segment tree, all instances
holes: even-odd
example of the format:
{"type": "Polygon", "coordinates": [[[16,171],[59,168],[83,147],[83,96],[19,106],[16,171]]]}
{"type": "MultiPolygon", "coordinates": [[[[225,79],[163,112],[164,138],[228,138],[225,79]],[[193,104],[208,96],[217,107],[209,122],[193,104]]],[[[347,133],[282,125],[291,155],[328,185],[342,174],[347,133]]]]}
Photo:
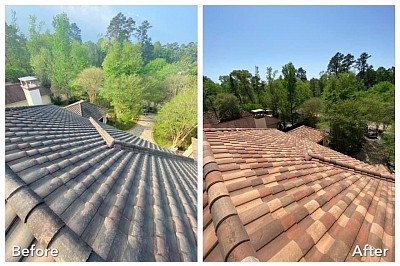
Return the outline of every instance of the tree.
{"type": "Polygon", "coordinates": [[[359,73],[363,73],[366,72],[369,67],[369,63],[368,65],[367,60],[372,56],[367,54],[369,53],[363,52],[360,56],[356,61],[356,68],[358,69],[359,73]]]}
{"type": "Polygon", "coordinates": [[[322,110],[322,102],[321,98],[317,97],[314,97],[307,100],[306,100],[300,105],[299,109],[299,113],[303,116],[305,120],[311,127],[315,127],[318,121],[318,118],[322,110]]]}
{"type": "Polygon", "coordinates": [[[52,40],[53,40],[52,51],[53,58],[57,60],[53,60],[52,73],[51,77],[52,85],[58,89],[65,94],[68,100],[70,99],[71,95],[71,89],[70,85],[71,79],[71,70],[70,57],[71,53],[70,30],[70,25],[69,20],[66,13],[62,13],[57,15],[53,18],[52,24],[55,30],[52,40]]]}
{"type": "Polygon", "coordinates": [[[103,81],[103,74],[101,68],[95,67],[91,67],[83,70],[78,76],[75,81],[76,84],[81,87],[85,90],[89,98],[90,103],[95,103],[96,101],[97,96],[100,90],[101,85],[103,81]]]}
{"type": "Polygon", "coordinates": [[[296,70],[293,64],[289,63],[282,67],[282,73],[284,76],[284,86],[287,92],[287,97],[290,108],[291,122],[293,126],[294,123],[295,106],[296,88],[296,70]]]}
{"type": "Polygon", "coordinates": [[[112,18],[108,27],[107,28],[107,33],[106,35],[109,39],[114,40],[121,42],[128,41],[132,35],[133,35],[136,28],[135,27],[135,22],[131,17],[127,18],[120,12],[116,15],[116,16],[112,18]]]}
{"type": "Polygon", "coordinates": [[[233,88],[235,95],[239,100],[240,103],[255,103],[255,95],[252,85],[251,87],[252,74],[247,70],[233,70],[230,74],[230,83],[233,88]]]}
{"type": "Polygon", "coordinates": [[[72,23],[70,26],[70,38],[71,40],[75,40],[79,42],[80,43],[82,42],[81,35],[81,30],[77,25],[76,23],[72,23]]]}
{"type": "Polygon", "coordinates": [[[355,99],[356,95],[360,88],[360,85],[354,73],[348,72],[350,73],[343,73],[336,76],[331,76],[326,80],[326,84],[322,95],[325,107],[329,109],[333,105],[340,100],[355,99]]]}
{"type": "Polygon", "coordinates": [[[173,149],[181,145],[187,137],[197,126],[197,89],[193,87],[185,90],[176,96],[169,102],[164,105],[160,110],[156,119],[156,125],[154,134],[170,142],[173,149]]]}
{"type": "Polygon", "coordinates": [[[99,67],[101,67],[105,57],[105,53],[102,51],[100,46],[99,43],[95,43],[91,41],[89,41],[84,44],[87,48],[88,54],[87,54],[89,61],[89,65],[99,67]]]}
{"type": "Polygon", "coordinates": [[[355,62],[354,57],[352,54],[349,53],[343,58],[341,68],[342,72],[349,72],[352,66],[355,62]]]}
{"type": "Polygon", "coordinates": [[[296,82],[295,105],[295,108],[297,113],[297,109],[303,102],[312,97],[312,92],[310,89],[310,84],[308,81],[298,80],[296,82]]]}
{"type": "Polygon", "coordinates": [[[344,56],[342,53],[338,52],[330,59],[328,66],[327,67],[327,73],[337,75],[342,72],[342,61],[344,60],[344,56]]]}
{"type": "Polygon", "coordinates": [[[261,103],[262,101],[262,95],[264,88],[265,83],[261,81],[261,78],[260,78],[258,66],[255,66],[255,74],[251,79],[251,85],[255,94],[256,94],[256,102],[261,103]]]}
{"type": "Polygon", "coordinates": [[[238,99],[233,95],[229,93],[221,93],[217,95],[215,103],[219,112],[219,118],[221,122],[226,121],[233,120],[241,117],[241,113],[238,99]]]}
{"type": "Polygon", "coordinates": [[[267,67],[266,74],[266,78],[267,82],[265,86],[266,86],[267,96],[267,104],[272,110],[273,115],[276,116],[278,115],[279,97],[281,96],[277,93],[277,89],[274,83],[275,77],[278,72],[277,70],[273,71],[272,67],[267,67]]]}
{"type": "Polygon", "coordinates": [[[360,151],[365,140],[364,137],[364,131],[366,124],[366,122],[363,116],[361,103],[357,100],[350,99],[346,100],[341,100],[337,102],[327,111],[325,111],[325,115],[330,124],[330,144],[333,149],[348,155],[355,155],[360,151]]]}
{"type": "Polygon", "coordinates": [[[310,81],[310,90],[312,91],[313,97],[319,97],[321,96],[321,92],[320,81],[318,79],[314,78],[313,77],[310,81]]]}
{"type": "Polygon", "coordinates": [[[306,71],[301,67],[297,70],[296,77],[296,78],[303,81],[307,81],[306,71]]]}
{"type": "Polygon", "coordinates": [[[214,83],[211,79],[205,76],[203,76],[203,111],[213,111],[215,115],[215,117],[218,117],[216,103],[218,93],[222,93],[222,87],[218,84],[214,83]]]}
{"type": "MultiPolygon", "coordinates": [[[[27,41],[24,35],[21,33],[17,24],[16,12],[11,10],[12,14],[10,24],[5,23],[5,59],[6,71],[7,75],[20,73],[30,73],[31,69],[29,63],[30,54],[29,53],[26,44],[27,41]]],[[[15,79],[9,76],[6,76],[7,79],[15,79]]]]}
{"type": "Polygon", "coordinates": [[[103,62],[103,68],[105,77],[118,76],[124,74],[129,75],[134,74],[138,74],[142,71],[143,61],[141,55],[141,48],[140,43],[133,43],[126,41],[122,43],[114,41],[110,50],[105,58],[103,62]]]}
{"type": "Polygon", "coordinates": [[[153,53],[153,44],[151,43],[151,39],[148,35],[148,30],[152,27],[149,22],[146,20],[144,21],[143,21],[141,25],[136,28],[136,32],[135,35],[141,44],[143,61],[146,63],[150,61],[152,59],[153,53]]]}
{"type": "Polygon", "coordinates": [[[118,122],[126,123],[129,122],[138,115],[140,109],[143,101],[143,87],[142,80],[140,76],[136,74],[126,75],[128,74],[120,74],[122,75],[106,77],[104,85],[100,93],[101,96],[110,102],[114,110],[115,115],[118,122]]]}
{"type": "Polygon", "coordinates": [[[88,46],[85,45],[76,40],[73,40],[71,44],[70,62],[71,68],[71,78],[75,78],[82,70],[90,66],[91,64],[89,56],[89,51],[88,46]]]}
{"type": "Polygon", "coordinates": [[[194,79],[195,77],[188,75],[175,74],[173,75],[169,75],[166,79],[165,81],[168,92],[170,98],[172,98],[178,95],[182,91],[189,87],[195,86],[195,84],[197,80],[194,79]]]}

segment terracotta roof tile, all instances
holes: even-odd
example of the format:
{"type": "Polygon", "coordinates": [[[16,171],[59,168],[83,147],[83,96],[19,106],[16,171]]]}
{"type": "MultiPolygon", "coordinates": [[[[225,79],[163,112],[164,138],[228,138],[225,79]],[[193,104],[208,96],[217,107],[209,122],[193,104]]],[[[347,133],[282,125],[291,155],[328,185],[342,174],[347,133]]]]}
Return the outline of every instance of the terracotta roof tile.
{"type": "MultiPolygon", "coordinates": [[[[390,252],[382,261],[393,261],[394,255],[394,177],[386,171],[331,150],[307,139],[297,137],[290,133],[285,133],[271,129],[205,129],[204,134],[207,162],[215,162],[212,172],[205,168],[209,174],[205,176],[205,184],[219,177],[212,195],[219,195],[219,190],[225,203],[231,202],[237,213],[232,209],[225,215],[221,215],[226,208],[216,208],[211,213],[206,211],[204,219],[208,224],[204,229],[204,245],[208,247],[208,252],[204,254],[204,261],[212,261],[214,257],[240,261],[242,257],[255,253],[254,257],[262,261],[354,261],[371,259],[350,256],[356,245],[364,246],[366,244],[389,248],[390,252]],[[235,250],[235,245],[226,238],[238,229],[244,243],[249,243],[251,247],[241,248],[241,252],[235,250]],[[236,220],[228,227],[224,227],[223,232],[210,226],[210,219],[221,221],[220,217],[227,217],[236,220]],[[240,253],[240,258],[229,255],[240,253]],[[247,235],[250,242],[245,240],[247,235]],[[215,255],[218,250],[220,255],[215,255]]],[[[207,185],[206,200],[211,185],[207,185]]],[[[209,205],[206,201],[203,205],[207,211],[209,205]]]]}
{"type": "Polygon", "coordinates": [[[10,250],[14,243],[26,248],[36,243],[58,249],[59,257],[45,259],[63,261],[195,261],[197,254],[196,247],[197,235],[197,188],[196,164],[194,160],[181,156],[131,135],[100,123],[94,122],[55,106],[42,106],[6,108],[6,188],[7,225],[6,238],[6,261],[38,260],[35,258],[10,257],[10,250]],[[115,146],[108,146],[104,140],[106,136],[112,140],[115,146]]]}

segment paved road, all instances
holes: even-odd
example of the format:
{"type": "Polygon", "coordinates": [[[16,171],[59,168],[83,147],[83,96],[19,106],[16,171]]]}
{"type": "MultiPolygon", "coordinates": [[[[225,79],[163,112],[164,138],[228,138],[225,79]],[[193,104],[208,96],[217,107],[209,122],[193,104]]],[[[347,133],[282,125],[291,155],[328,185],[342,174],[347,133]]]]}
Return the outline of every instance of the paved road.
{"type": "Polygon", "coordinates": [[[155,142],[153,138],[154,122],[156,115],[152,114],[147,114],[149,115],[140,115],[138,122],[130,129],[126,131],[128,132],[143,139],[151,142],[155,144],[155,142]]]}

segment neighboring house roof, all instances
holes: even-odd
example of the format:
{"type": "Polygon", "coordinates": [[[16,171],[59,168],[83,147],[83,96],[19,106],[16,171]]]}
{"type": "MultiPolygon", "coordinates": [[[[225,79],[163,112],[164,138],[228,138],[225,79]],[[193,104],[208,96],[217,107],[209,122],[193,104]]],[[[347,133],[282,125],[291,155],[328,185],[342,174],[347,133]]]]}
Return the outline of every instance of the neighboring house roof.
{"type": "MultiPolygon", "coordinates": [[[[6,215],[6,251],[5,256],[7,261],[23,259],[11,256],[12,244],[27,248],[33,245],[58,249],[60,255],[53,260],[63,261],[197,261],[197,168],[194,160],[179,155],[144,140],[91,119],[84,118],[53,105],[6,108],[5,123],[5,149],[6,173],[5,177],[6,215]]],[[[51,258],[28,257],[23,260],[51,260],[51,258]]]]}
{"type": "Polygon", "coordinates": [[[304,139],[305,138],[316,143],[318,143],[322,141],[324,137],[324,133],[321,131],[317,129],[303,125],[299,127],[298,127],[287,132],[289,134],[296,137],[302,138],[304,139]]]}
{"type": "Polygon", "coordinates": [[[64,109],[65,109],[78,115],[84,117],[88,118],[91,117],[96,120],[98,120],[104,117],[107,113],[107,109],[102,107],[97,106],[94,104],[85,101],[85,100],[81,100],[79,101],[64,107],[64,109]]]}
{"type": "Polygon", "coordinates": [[[273,129],[204,129],[204,150],[203,175],[204,181],[203,204],[203,252],[205,261],[384,261],[394,261],[394,210],[395,206],[394,197],[395,187],[394,176],[377,168],[310,141],[273,129]],[[362,250],[365,244],[378,248],[388,248],[387,257],[361,257],[357,255],[352,258],[352,253],[358,244],[362,250]]]}
{"type": "MultiPolygon", "coordinates": [[[[214,113],[209,112],[203,114],[203,122],[204,128],[256,128],[256,124],[252,115],[248,112],[243,112],[242,114],[242,118],[224,122],[219,122],[216,118],[214,114],[214,113]]],[[[269,126],[275,126],[280,120],[274,117],[265,116],[265,117],[258,119],[265,119],[266,125],[269,126]]]]}
{"type": "MultiPolygon", "coordinates": [[[[9,84],[5,85],[5,105],[9,104],[22,101],[25,101],[26,99],[24,92],[19,83],[15,84],[9,84]]],[[[51,92],[49,88],[41,87],[39,87],[39,89],[41,96],[50,95],[51,92]]]]}

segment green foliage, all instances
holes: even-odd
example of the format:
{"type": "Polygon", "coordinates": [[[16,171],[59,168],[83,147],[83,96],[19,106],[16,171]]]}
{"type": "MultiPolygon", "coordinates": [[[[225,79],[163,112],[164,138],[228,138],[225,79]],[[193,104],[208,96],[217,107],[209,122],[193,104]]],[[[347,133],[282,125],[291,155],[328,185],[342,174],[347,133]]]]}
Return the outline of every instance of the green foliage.
{"type": "Polygon", "coordinates": [[[66,13],[62,13],[55,16],[53,20],[52,24],[55,30],[53,37],[52,50],[52,55],[54,60],[52,60],[52,85],[58,89],[67,96],[68,100],[72,94],[70,83],[71,79],[71,71],[72,67],[70,63],[71,46],[70,37],[70,25],[69,20],[66,13]]]}
{"type": "Polygon", "coordinates": [[[366,92],[361,92],[358,96],[362,104],[362,109],[365,117],[368,122],[373,122],[378,124],[389,125],[393,123],[395,118],[395,87],[392,83],[385,81],[386,82],[381,82],[375,85],[366,92]]]}
{"type": "Polygon", "coordinates": [[[124,75],[139,74],[142,70],[143,63],[141,55],[141,47],[140,43],[136,43],[126,42],[121,43],[117,42],[113,42],[110,50],[104,60],[103,65],[104,74],[106,77],[124,75]]]}
{"type": "Polygon", "coordinates": [[[92,67],[91,68],[87,68],[82,71],[77,77],[75,81],[76,85],[80,87],[87,93],[89,100],[91,103],[95,103],[96,101],[97,96],[100,90],[101,85],[103,81],[103,77],[102,68],[92,67]]]}
{"type": "Polygon", "coordinates": [[[71,43],[70,59],[71,69],[71,77],[76,77],[81,71],[90,66],[89,50],[88,46],[85,45],[74,39],[71,43]]]}
{"type": "Polygon", "coordinates": [[[286,89],[287,93],[287,98],[290,108],[291,123],[294,124],[294,121],[296,109],[295,110],[296,104],[296,70],[293,64],[289,63],[282,67],[282,73],[284,77],[283,82],[284,88],[286,89]]]}
{"type": "Polygon", "coordinates": [[[338,102],[325,114],[328,118],[330,125],[330,145],[336,150],[349,155],[353,155],[357,153],[361,150],[363,142],[365,141],[364,137],[364,133],[366,122],[362,114],[361,103],[357,100],[348,99],[348,100],[338,102]]]}
{"type": "Polygon", "coordinates": [[[253,110],[258,109],[263,109],[263,106],[261,104],[257,103],[246,103],[244,104],[240,104],[240,108],[245,111],[250,112],[253,110]]]}
{"type": "Polygon", "coordinates": [[[5,75],[6,81],[13,82],[19,82],[18,78],[23,77],[28,75],[27,71],[25,69],[15,66],[6,66],[5,73],[5,75]]]}
{"type": "Polygon", "coordinates": [[[17,24],[16,11],[12,11],[11,18],[11,23],[9,24],[5,23],[5,63],[6,67],[13,67],[14,69],[10,71],[15,73],[15,69],[20,69],[25,70],[25,72],[30,73],[29,57],[30,57],[26,44],[27,41],[24,35],[21,33],[17,24]]]}
{"type": "Polygon", "coordinates": [[[241,117],[241,112],[238,99],[232,94],[228,93],[221,93],[217,95],[215,103],[216,106],[219,111],[219,118],[221,122],[226,121],[233,120],[241,117]]]}
{"type": "Polygon", "coordinates": [[[385,148],[384,154],[386,158],[387,161],[390,162],[394,163],[395,161],[395,125],[394,123],[387,128],[389,129],[385,131],[382,140],[383,144],[385,148]]]}
{"type": "Polygon", "coordinates": [[[357,92],[359,91],[360,85],[354,73],[343,73],[336,76],[329,76],[326,81],[326,84],[324,88],[323,95],[322,95],[325,105],[325,107],[329,109],[333,105],[337,102],[343,100],[351,99],[355,99],[357,92]]]}
{"type": "Polygon", "coordinates": [[[106,77],[105,81],[104,86],[100,92],[101,96],[109,101],[114,108],[115,115],[118,122],[125,123],[131,121],[139,114],[139,111],[143,101],[143,89],[142,80],[139,75],[135,74],[128,75],[122,74],[123,75],[116,76],[106,77]]]}
{"type": "Polygon", "coordinates": [[[157,115],[155,129],[155,136],[156,140],[161,138],[163,141],[160,145],[166,146],[166,142],[174,148],[180,146],[181,144],[197,126],[197,89],[193,87],[183,91],[173,98],[161,108],[157,115]]]}
{"type": "Polygon", "coordinates": [[[323,105],[322,101],[319,97],[314,97],[304,101],[300,106],[299,108],[299,112],[304,118],[305,122],[311,126],[311,127],[315,127],[316,126],[318,122],[318,118],[322,111],[323,105]]]}
{"type": "Polygon", "coordinates": [[[203,111],[212,111],[216,112],[216,107],[215,103],[217,95],[222,92],[222,88],[221,85],[214,83],[212,80],[205,76],[203,76],[203,111]]]}
{"type": "Polygon", "coordinates": [[[107,37],[112,40],[117,40],[115,41],[121,42],[128,41],[130,37],[134,34],[135,28],[135,22],[131,17],[127,18],[120,12],[114,17],[113,17],[107,29],[107,37]]]}

